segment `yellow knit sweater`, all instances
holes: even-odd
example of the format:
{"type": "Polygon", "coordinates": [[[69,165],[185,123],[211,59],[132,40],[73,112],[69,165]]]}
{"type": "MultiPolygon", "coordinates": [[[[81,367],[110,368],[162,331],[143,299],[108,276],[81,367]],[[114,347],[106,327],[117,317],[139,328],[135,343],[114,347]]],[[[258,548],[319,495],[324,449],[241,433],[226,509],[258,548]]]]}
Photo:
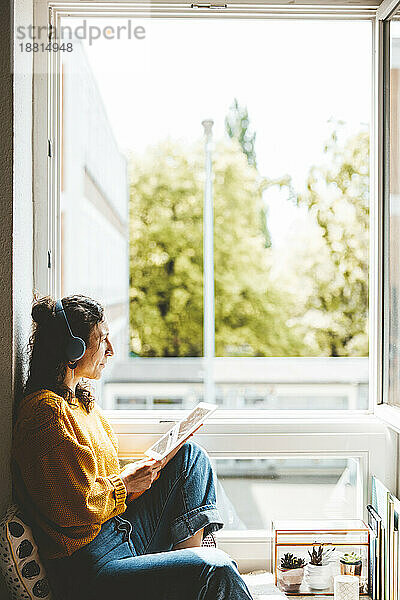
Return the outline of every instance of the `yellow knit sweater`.
{"type": "Polygon", "coordinates": [[[41,554],[48,559],[67,556],[88,543],[99,533],[102,523],[126,510],[126,488],[120,476],[117,438],[99,406],[95,403],[89,414],[75,397],[71,403],[49,390],[41,390],[24,398],[20,406],[13,432],[12,459],[14,498],[31,524],[41,554]]]}

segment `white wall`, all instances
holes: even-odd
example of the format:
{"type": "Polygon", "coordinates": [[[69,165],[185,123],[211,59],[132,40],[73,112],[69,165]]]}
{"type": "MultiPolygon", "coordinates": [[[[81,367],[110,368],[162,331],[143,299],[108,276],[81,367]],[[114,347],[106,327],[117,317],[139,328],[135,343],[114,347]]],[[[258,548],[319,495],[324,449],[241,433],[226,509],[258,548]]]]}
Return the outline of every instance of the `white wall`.
{"type": "Polygon", "coordinates": [[[64,117],[65,135],[64,146],[66,154],[65,169],[66,187],[73,177],[77,178],[78,166],[86,166],[97,183],[122,220],[127,222],[128,212],[127,159],[120,151],[113,131],[94,75],[92,71],[82,44],[79,40],[73,39],[73,52],[67,53],[62,57],[64,70],[64,117]]]}
{"type": "Polygon", "coordinates": [[[10,427],[12,411],[13,383],[13,332],[12,328],[13,316],[12,302],[13,296],[12,265],[13,191],[13,132],[12,128],[13,118],[13,79],[10,70],[10,7],[7,2],[2,8],[0,15],[0,26],[2,33],[0,40],[0,129],[2,133],[2,144],[0,144],[0,179],[1,201],[0,242],[0,334],[1,341],[0,350],[0,393],[1,397],[0,412],[0,465],[2,476],[2,484],[0,488],[0,508],[2,513],[11,497],[11,482],[9,464],[9,457],[11,437],[10,427]]]}
{"type": "MultiPolygon", "coordinates": [[[[12,498],[10,463],[13,400],[14,394],[20,392],[23,370],[23,360],[29,335],[32,292],[32,152],[31,142],[32,124],[32,54],[15,53],[15,77],[11,69],[12,11],[14,11],[14,26],[32,21],[32,0],[3,2],[0,17],[0,27],[2,34],[0,38],[0,129],[2,133],[2,142],[0,146],[0,180],[1,202],[0,237],[0,379],[0,463],[2,482],[0,489],[0,511],[2,515],[12,498]],[[19,165],[13,174],[13,166],[19,165]]],[[[0,579],[0,599],[8,598],[4,584],[0,579]]]]}

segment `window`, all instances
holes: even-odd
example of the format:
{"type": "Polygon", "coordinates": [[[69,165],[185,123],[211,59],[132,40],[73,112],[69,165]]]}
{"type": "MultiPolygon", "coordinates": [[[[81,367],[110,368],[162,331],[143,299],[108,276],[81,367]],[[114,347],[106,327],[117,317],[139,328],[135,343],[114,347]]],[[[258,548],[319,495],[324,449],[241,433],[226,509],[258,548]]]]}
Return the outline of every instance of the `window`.
{"type": "Polygon", "coordinates": [[[359,499],[357,489],[360,484],[359,462],[353,459],[333,458],[293,458],[289,459],[259,458],[225,459],[219,458],[214,461],[213,466],[218,478],[217,499],[222,518],[225,524],[225,530],[269,530],[271,521],[285,518],[292,511],[293,499],[296,498],[296,519],[318,518],[353,518],[359,511],[357,505],[359,499]],[[246,502],[243,502],[243,488],[247,489],[246,502]]]}
{"type": "MultiPolygon", "coordinates": [[[[105,409],[151,409],[188,408],[204,398],[227,410],[368,410],[369,128],[371,88],[371,26],[364,21],[275,21],[208,19],[134,19],[131,28],[142,27],[147,36],[140,40],[78,40],[78,27],[107,29],[108,19],[65,17],[60,22],[75,48],[61,57],[62,138],[61,143],[61,295],[78,290],[105,302],[117,355],[105,373],[104,388],[98,390],[105,409]],[[212,142],[204,145],[202,119],[207,114],[214,118],[212,142]],[[224,67],[212,59],[220,42],[227,51],[224,67]],[[200,55],[195,52],[208,35],[209,41],[200,55]]],[[[114,30],[127,21],[113,21],[114,30]]]]}
{"type": "MultiPolygon", "coordinates": [[[[368,221],[350,237],[359,258],[354,296],[363,303],[350,340],[334,338],[343,325],[342,307],[353,309],[348,287],[340,285],[344,263],[334,256],[327,273],[314,265],[326,252],[315,225],[328,227],[331,245],[340,248],[340,219],[359,224],[360,220],[346,199],[359,199],[364,218],[369,208],[369,172],[365,157],[369,151],[373,8],[285,8],[277,20],[264,6],[251,20],[246,8],[230,8],[230,18],[214,11],[179,8],[179,20],[169,6],[158,7],[151,16],[127,2],[123,16],[120,7],[103,6],[101,19],[134,19],[158,32],[158,46],[136,46],[138,71],[134,92],[121,93],[121,81],[128,87],[129,73],[120,57],[80,43],[70,56],[50,55],[49,70],[42,57],[37,56],[35,161],[37,182],[45,182],[49,162],[48,194],[39,202],[45,186],[36,185],[36,287],[59,296],[77,291],[103,298],[119,355],[98,394],[117,432],[122,460],[131,460],[144,451],[169,424],[210,391],[221,408],[198,436],[214,462],[227,501],[247,528],[256,528],[253,540],[267,540],[268,513],[260,513],[255,521],[244,520],[242,490],[249,484],[255,506],[278,482],[273,473],[280,475],[284,495],[295,484],[307,495],[322,473],[325,497],[341,491],[344,480],[350,477],[341,514],[362,518],[372,472],[394,489],[394,469],[386,468],[394,451],[384,426],[368,413],[377,383],[368,379],[376,367],[375,337],[369,362],[366,320],[368,313],[368,221]],[[175,209],[171,238],[178,248],[183,276],[173,295],[150,283],[161,280],[166,286],[177,265],[169,263],[170,256],[144,226],[151,216],[155,227],[171,214],[171,192],[188,200],[189,212],[175,209]],[[210,265],[203,250],[203,206],[205,150],[201,120],[213,116],[213,236],[214,261],[210,265]],[[285,152],[280,153],[280,136],[268,136],[250,99],[240,97],[236,106],[231,86],[232,54],[238,47],[243,57],[234,79],[246,89],[246,71],[251,68],[265,109],[260,111],[271,132],[282,130],[286,136],[285,152]],[[164,154],[144,155],[144,138],[155,142],[161,126],[175,134],[180,126],[182,146],[195,145],[191,152],[177,153],[172,143],[164,154]],[[297,318],[287,319],[276,311],[277,301],[292,308],[298,266],[321,275],[309,281],[294,303],[297,318]],[[137,101],[135,169],[121,141],[132,131],[123,120],[137,101]],[[213,318],[204,320],[204,273],[214,273],[213,318]],[[335,280],[337,316],[328,325],[323,313],[326,287],[335,280]],[[266,51],[272,37],[248,32],[281,30],[280,44],[271,48],[272,77],[266,80],[266,51]],[[329,213],[332,197],[340,199],[336,222],[326,223],[313,202],[320,196],[329,213]],[[260,301],[265,272],[285,288],[270,294],[266,304],[260,301]],[[246,107],[248,124],[242,144],[229,133],[246,107]],[[211,112],[214,87],[229,91],[229,98],[220,103],[218,117],[211,112]],[[265,316],[285,333],[266,344],[265,316]],[[187,97],[188,72],[198,66],[194,98],[187,97]],[[216,47],[224,49],[224,62],[205,59],[207,49],[216,47]],[[288,260],[285,240],[298,240],[297,260],[288,260]],[[204,353],[204,332],[215,336],[215,353],[204,353]],[[176,21],[181,36],[167,43],[168,25],[176,21]],[[320,285],[319,304],[308,303],[310,289],[320,285]],[[236,196],[238,176],[244,171],[246,188],[236,196]],[[301,349],[293,345],[302,326],[313,335],[300,337],[301,349]],[[241,33],[258,45],[258,54],[251,53],[241,33]],[[176,341],[180,316],[189,330],[176,341]],[[151,279],[149,264],[169,275],[151,279]],[[340,160],[344,155],[355,160],[347,173],[340,160]],[[237,236],[236,222],[243,220],[247,235],[237,236]],[[230,45],[222,45],[219,33],[230,31],[230,45]],[[225,184],[235,202],[223,205],[225,184]],[[340,172],[344,176],[342,189],[331,185],[340,172]],[[133,186],[137,211],[128,211],[133,186]],[[312,40],[307,56],[301,53],[304,40],[312,40]],[[261,136],[269,149],[263,166],[261,136]],[[108,84],[98,76],[102,68],[109,71],[108,84]],[[173,95],[177,117],[167,113],[173,95]],[[143,271],[149,278],[131,291],[143,271]],[[145,203],[156,196],[160,201],[145,211],[145,203]],[[192,114],[202,98],[206,100],[195,119],[192,114]],[[302,263],[302,250],[309,250],[309,262],[302,263]],[[136,301],[145,289],[149,303],[136,301]],[[337,57],[339,30],[343,60],[337,57]],[[115,90],[120,104],[108,103],[115,90]],[[271,261],[271,249],[277,249],[278,260],[271,261]],[[247,480],[232,475],[235,466],[247,480]],[[355,55],[359,69],[347,59],[355,55]],[[50,112],[46,115],[48,82],[50,112]],[[224,312],[230,304],[241,309],[224,312]],[[225,77],[217,78],[223,64],[225,77]],[[258,317],[246,321],[246,313],[258,317]],[[175,87],[186,94],[174,95],[175,87]],[[278,69],[283,55],[285,68],[278,69]],[[52,151],[47,159],[48,139],[52,151]],[[135,311],[128,312],[134,298],[135,311]],[[257,170],[252,163],[255,149],[257,170]],[[187,222],[192,228],[186,239],[187,222]],[[351,110],[349,102],[359,97],[351,110]]],[[[53,7],[51,17],[56,24],[86,18],[88,24],[99,23],[98,5],[69,8],[53,7]]],[[[243,538],[234,526],[225,536],[242,544],[243,538]]],[[[47,23],[48,12],[37,6],[37,20],[47,23]]],[[[245,555],[251,559],[258,551],[252,542],[245,555]]],[[[319,504],[322,515],[328,515],[330,506],[319,504]]],[[[372,304],[374,324],[378,314],[375,300],[372,304]]]]}
{"type": "Polygon", "coordinates": [[[399,161],[400,139],[399,135],[400,93],[400,31],[399,12],[397,11],[390,20],[385,23],[385,32],[386,42],[389,46],[385,64],[385,85],[387,92],[385,99],[385,108],[388,114],[388,126],[385,131],[385,146],[389,159],[386,165],[385,183],[385,223],[386,229],[385,242],[385,281],[388,299],[386,316],[387,322],[385,345],[385,398],[388,403],[394,405],[400,406],[399,389],[399,359],[400,355],[399,338],[399,318],[400,314],[399,293],[399,247],[400,237],[399,220],[400,180],[399,161]]]}

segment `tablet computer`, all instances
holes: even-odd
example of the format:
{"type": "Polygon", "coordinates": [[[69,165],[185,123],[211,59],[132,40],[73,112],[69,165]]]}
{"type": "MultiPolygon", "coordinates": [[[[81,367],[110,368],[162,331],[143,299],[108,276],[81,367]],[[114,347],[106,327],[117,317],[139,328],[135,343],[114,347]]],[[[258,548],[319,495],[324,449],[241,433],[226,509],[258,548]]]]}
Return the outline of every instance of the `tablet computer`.
{"type": "Polygon", "coordinates": [[[159,439],[156,443],[146,450],[144,454],[159,461],[166,456],[173,450],[215,411],[218,407],[217,405],[203,402],[200,402],[185,418],[177,423],[159,439]]]}

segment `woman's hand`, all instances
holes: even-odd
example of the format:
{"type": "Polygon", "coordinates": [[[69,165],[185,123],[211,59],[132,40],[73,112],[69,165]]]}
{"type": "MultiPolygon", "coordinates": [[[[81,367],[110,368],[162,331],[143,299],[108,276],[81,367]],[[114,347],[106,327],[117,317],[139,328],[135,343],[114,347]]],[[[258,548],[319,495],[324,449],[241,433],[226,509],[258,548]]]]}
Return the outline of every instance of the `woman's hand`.
{"type": "Polygon", "coordinates": [[[123,481],[127,490],[127,495],[134,493],[143,492],[150,488],[159,471],[162,467],[162,461],[157,461],[151,458],[146,457],[135,462],[127,464],[122,470],[120,474],[121,478],[123,481]]]}

